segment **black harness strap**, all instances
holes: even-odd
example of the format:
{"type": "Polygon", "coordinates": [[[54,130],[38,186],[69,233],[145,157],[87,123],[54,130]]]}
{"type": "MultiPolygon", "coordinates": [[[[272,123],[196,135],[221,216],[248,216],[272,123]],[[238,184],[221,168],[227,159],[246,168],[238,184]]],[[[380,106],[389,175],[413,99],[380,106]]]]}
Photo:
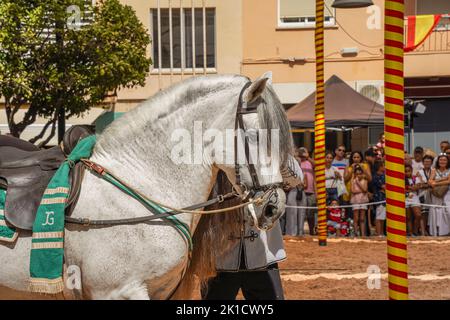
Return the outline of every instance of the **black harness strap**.
{"type": "Polygon", "coordinates": [[[258,110],[243,110],[243,95],[245,91],[251,84],[250,80],[244,86],[241,91],[238,102],[236,114],[235,127],[235,166],[236,184],[241,186],[241,181],[239,169],[240,167],[238,161],[238,131],[240,128],[244,130],[244,144],[246,165],[247,165],[252,181],[254,190],[260,190],[261,188],[254,164],[249,162],[249,145],[248,138],[245,134],[245,126],[243,120],[243,114],[255,113],[258,110]]]}

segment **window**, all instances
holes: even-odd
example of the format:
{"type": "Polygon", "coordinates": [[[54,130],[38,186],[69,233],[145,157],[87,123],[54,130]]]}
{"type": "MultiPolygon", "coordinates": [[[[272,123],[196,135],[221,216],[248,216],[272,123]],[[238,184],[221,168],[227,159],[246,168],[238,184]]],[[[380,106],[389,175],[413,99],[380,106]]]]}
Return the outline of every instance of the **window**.
{"type": "Polygon", "coordinates": [[[450,12],[450,1],[448,0],[417,0],[416,4],[417,8],[417,15],[432,14],[449,14],[450,12]]]}
{"type": "Polygon", "coordinates": [[[434,1],[426,0],[417,0],[416,5],[417,15],[436,14],[444,14],[445,16],[441,18],[441,19],[436,29],[444,29],[448,30],[450,23],[450,16],[447,14],[450,14],[450,0],[432,0],[434,1]]]}
{"type": "MultiPolygon", "coordinates": [[[[316,0],[278,0],[278,27],[285,28],[308,28],[315,27],[315,16],[316,0]]],[[[335,11],[332,7],[333,0],[325,0],[325,26],[335,26],[335,11]]]]}
{"type": "Polygon", "coordinates": [[[158,23],[158,9],[151,9],[153,56],[155,69],[169,69],[172,67],[177,72],[182,69],[186,71],[192,70],[194,63],[196,69],[211,68],[216,68],[215,41],[215,8],[206,8],[205,13],[205,21],[203,18],[203,8],[194,8],[194,24],[195,28],[193,37],[192,8],[183,8],[180,14],[180,8],[172,8],[172,25],[170,21],[169,9],[160,9],[160,26],[158,23]],[[204,27],[206,27],[206,40],[204,43],[203,34],[204,27]],[[172,48],[170,44],[170,32],[172,32],[172,48]],[[206,51],[206,67],[204,64],[206,51]],[[159,42],[159,32],[162,36],[159,42]],[[161,50],[158,48],[161,44],[161,50]],[[161,57],[158,55],[161,51],[161,57]]]}
{"type": "MultiPolygon", "coordinates": [[[[66,20],[60,23],[65,24],[66,30],[77,30],[82,28],[88,26],[93,23],[94,19],[94,13],[91,8],[95,5],[95,0],[83,0],[84,4],[78,5],[71,5],[65,8],[66,14],[66,20]]],[[[47,27],[42,30],[41,37],[44,39],[49,39],[49,42],[54,42],[56,38],[55,31],[55,18],[54,13],[49,11],[45,13],[45,20],[47,23],[47,27]]]]}

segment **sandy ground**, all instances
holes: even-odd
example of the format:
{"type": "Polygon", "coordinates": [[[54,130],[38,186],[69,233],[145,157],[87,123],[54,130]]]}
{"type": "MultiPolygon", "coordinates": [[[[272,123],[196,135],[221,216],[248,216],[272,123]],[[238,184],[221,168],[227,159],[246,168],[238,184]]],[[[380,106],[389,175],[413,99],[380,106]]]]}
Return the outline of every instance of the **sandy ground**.
{"type": "MultiPolygon", "coordinates": [[[[387,249],[385,240],[329,239],[327,247],[320,247],[315,239],[308,238],[304,239],[286,239],[285,243],[288,254],[288,259],[280,265],[286,299],[387,299],[388,295],[387,270],[387,249]],[[381,275],[381,284],[379,289],[369,289],[367,268],[371,266],[379,266],[381,275]]],[[[438,239],[424,238],[408,241],[408,258],[410,299],[450,299],[450,239],[438,239]]]]}
{"type": "MultiPolygon", "coordinates": [[[[387,299],[388,295],[387,278],[387,251],[385,239],[340,239],[330,238],[326,247],[319,247],[317,239],[310,237],[303,238],[286,238],[285,243],[288,259],[280,264],[281,273],[286,299],[387,299]],[[368,289],[368,274],[366,269],[370,266],[377,266],[380,270],[380,288],[368,289]]],[[[433,238],[427,237],[425,238],[414,238],[408,242],[409,283],[410,299],[450,299],[450,238],[433,238]]],[[[22,299],[26,297],[21,292],[13,292],[0,287],[0,299],[22,299]]],[[[36,295],[34,299],[48,299],[48,296],[36,295]]],[[[195,291],[194,296],[199,299],[199,294],[195,291]]],[[[369,280],[371,284],[375,283],[369,280]]]]}

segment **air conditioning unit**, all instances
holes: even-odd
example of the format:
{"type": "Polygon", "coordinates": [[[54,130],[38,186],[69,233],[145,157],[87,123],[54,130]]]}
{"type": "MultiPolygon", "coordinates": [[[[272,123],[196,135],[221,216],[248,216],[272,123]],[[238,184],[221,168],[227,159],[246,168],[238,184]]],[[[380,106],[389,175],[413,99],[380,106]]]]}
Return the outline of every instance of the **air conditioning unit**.
{"type": "Polygon", "coordinates": [[[357,92],[366,97],[382,105],[384,105],[384,81],[382,80],[365,80],[361,81],[357,81],[356,84],[356,88],[357,92]]]}

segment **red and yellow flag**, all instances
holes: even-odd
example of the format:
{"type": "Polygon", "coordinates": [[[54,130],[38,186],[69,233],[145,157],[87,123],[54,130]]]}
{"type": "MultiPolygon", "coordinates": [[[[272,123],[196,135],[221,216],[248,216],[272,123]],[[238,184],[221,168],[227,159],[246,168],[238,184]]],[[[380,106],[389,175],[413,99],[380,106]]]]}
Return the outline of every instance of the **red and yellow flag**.
{"type": "Polygon", "coordinates": [[[433,30],[440,21],[441,15],[420,15],[416,16],[408,16],[407,18],[408,22],[407,27],[407,40],[405,48],[405,52],[409,52],[414,50],[423,43],[433,30]]]}

